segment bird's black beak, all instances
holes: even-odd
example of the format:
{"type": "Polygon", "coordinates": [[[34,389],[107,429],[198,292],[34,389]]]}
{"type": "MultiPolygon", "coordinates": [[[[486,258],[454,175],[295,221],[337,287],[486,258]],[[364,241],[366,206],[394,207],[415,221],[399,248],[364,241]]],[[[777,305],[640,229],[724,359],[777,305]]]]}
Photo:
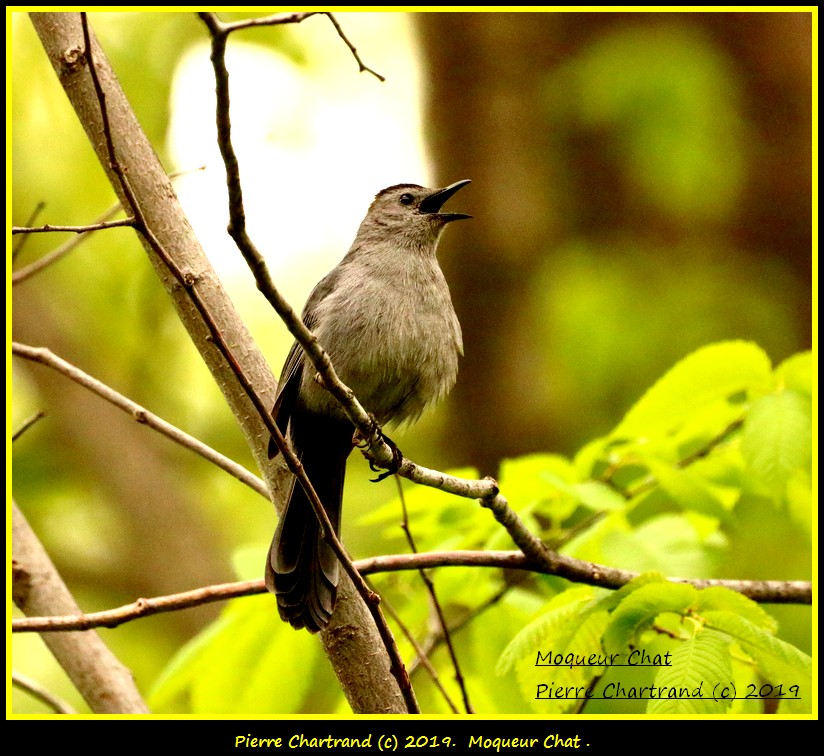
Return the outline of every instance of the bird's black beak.
{"type": "Polygon", "coordinates": [[[419,211],[423,213],[432,214],[438,214],[443,221],[447,222],[455,220],[471,218],[473,216],[462,213],[440,213],[439,211],[448,199],[460,189],[470,183],[470,180],[461,180],[434,192],[422,200],[419,205],[419,211]]]}

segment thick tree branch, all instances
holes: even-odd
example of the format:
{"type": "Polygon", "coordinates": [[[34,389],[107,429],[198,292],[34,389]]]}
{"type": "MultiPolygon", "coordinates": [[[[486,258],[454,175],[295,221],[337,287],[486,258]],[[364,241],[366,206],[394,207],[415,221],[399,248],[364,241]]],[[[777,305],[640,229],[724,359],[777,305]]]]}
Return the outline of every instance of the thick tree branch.
{"type": "MultiPolygon", "coordinates": [[[[90,707],[95,713],[148,713],[147,708],[136,687],[130,671],[121,664],[94,632],[73,632],[44,636],[44,641],[90,707]]],[[[14,602],[26,615],[63,614],[80,614],[80,609],[22,513],[13,501],[12,510],[13,574],[12,593],[14,602]]]]}
{"type": "MultiPolygon", "coordinates": [[[[139,220],[142,241],[157,272],[172,297],[179,314],[241,424],[271,490],[280,498],[288,480],[282,463],[271,463],[266,452],[272,424],[260,408],[274,405],[275,380],[215,276],[177,202],[171,186],[121,90],[100,47],[90,34],[91,55],[87,55],[80,16],[68,13],[34,13],[31,18],[46,51],[124,207],[139,220]],[[251,400],[241,375],[255,388],[258,401],[251,400]],[[217,343],[233,345],[232,356],[215,347],[217,343]],[[88,59],[95,61],[95,81],[89,76],[88,59]],[[203,313],[211,313],[211,323],[203,313]]],[[[407,710],[396,686],[394,695],[387,685],[388,669],[374,662],[375,640],[367,632],[352,633],[351,626],[362,628],[371,625],[364,607],[361,618],[344,627],[324,642],[353,710],[360,712],[397,712],[407,710]]]]}

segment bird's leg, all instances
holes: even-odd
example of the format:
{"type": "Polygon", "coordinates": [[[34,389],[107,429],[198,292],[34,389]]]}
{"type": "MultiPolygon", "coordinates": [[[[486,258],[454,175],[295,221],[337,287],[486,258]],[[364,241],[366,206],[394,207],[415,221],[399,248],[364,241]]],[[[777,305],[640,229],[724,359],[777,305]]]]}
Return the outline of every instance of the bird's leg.
{"type": "MultiPolygon", "coordinates": [[[[388,467],[375,479],[369,479],[373,482],[379,482],[396,473],[400,468],[401,463],[403,459],[403,454],[397,446],[389,437],[384,434],[372,413],[369,414],[373,424],[373,431],[371,435],[377,434],[390,448],[392,452],[392,461],[388,467]]],[[[353,442],[362,452],[366,457],[366,451],[370,445],[369,441],[362,436],[357,429],[353,437],[353,442]]],[[[367,458],[371,470],[376,471],[383,469],[372,460],[367,458]]]]}

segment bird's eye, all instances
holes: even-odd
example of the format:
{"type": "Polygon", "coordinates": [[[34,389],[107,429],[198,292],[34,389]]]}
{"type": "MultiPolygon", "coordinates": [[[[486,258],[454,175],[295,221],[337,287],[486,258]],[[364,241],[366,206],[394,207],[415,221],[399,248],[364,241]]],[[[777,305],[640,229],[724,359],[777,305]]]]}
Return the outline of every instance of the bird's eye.
{"type": "Polygon", "coordinates": [[[399,199],[400,203],[404,205],[411,205],[414,201],[414,197],[408,193],[404,193],[399,199]]]}

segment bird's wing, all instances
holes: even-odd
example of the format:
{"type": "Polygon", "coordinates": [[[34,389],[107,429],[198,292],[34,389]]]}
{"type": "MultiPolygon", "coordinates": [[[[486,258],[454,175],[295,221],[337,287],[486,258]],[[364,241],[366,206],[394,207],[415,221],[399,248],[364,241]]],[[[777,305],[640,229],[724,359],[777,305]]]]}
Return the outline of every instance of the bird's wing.
{"type": "MultiPolygon", "coordinates": [[[[303,372],[308,364],[304,351],[298,342],[294,342],[284,364],[279,383],[279,387],[272,413],[278,427],[282,433],[286,436],[289,420],[293,413],[303,376],[303,372]]],[[[335,268],[317,284],[310,295],[304,308],[302,319],[308,329],[313,330],[317,323],[316,315],[318,306],[327,296],[333,292],[338,275],[338,268],[335,268]]],[[[277,451],[272,439],[269,450],[270,458],[276,455],[277,451]]]]}

